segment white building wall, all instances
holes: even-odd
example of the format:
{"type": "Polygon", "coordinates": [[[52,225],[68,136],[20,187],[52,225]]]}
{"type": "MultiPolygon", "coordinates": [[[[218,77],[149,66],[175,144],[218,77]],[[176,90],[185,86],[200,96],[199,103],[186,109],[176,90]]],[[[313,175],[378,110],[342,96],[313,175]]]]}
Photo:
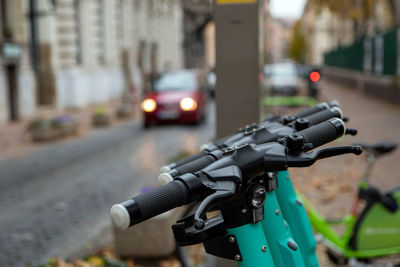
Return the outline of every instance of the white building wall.
{"type": "Polygon", "coordinates": [[[135,47],[135,51],[139,51],[139,43],[142,41],[146,42],[146,46],[144,66],[145,71],[150,71],[150,51],[152,43],[156,43],[158,48],[157,63],[157,71],[162,72],[171,69],[178,69],[183,67],[183,10],[179,0],[135,0],[133,8],[134,10],[134,36],[136,40],[134,43],[135,47]]]}
{"type": "MultiPolygon", "coordinates": [[[[158,46],[156,68],[159,73],[171,69],[178,69],[183,67],[183,11],[179,0],[58,0],[55,7],[52,1],[44,0],[38,0],[38,10],[42,15],[38,17],[39,29],[39,45],[50,45],[51,67],[54,73],[56,89],[56,106],[62,109],[68,107],[82,107],[88,104],[97,103],[103,103],[111,99],[115,99],[121,96],[125,86],[122,65],[121,54],[124,49],[130,51],[130,60],[132,67],[132,78],[139,89],[142,77],[136,64],[139,45],[142,40],[146,43],[146,49],[144,57],[145,71],[150,71],[150,55],[152,43],[158,46]]],[[[12,0],[11,11],[6,13],[15,18],[12,27],[17,33],[17,41],[24,45],[24,54],[19,73],[18,81],[19,89],[19,114],[24,118],[34,116],[36,109],[36,91],[35,78],[29,60],[30,27],[28,14],[29,10],[29,0],[12,0]]],[[[8,120],[8,95],[4,71],[0,70],[0,124],[8,120]]]]}
{"type": "MultiPolygon", "coordinates": [[[[124,86],[124,82],[122,72],[120,65],[120,55],[122,47],[121,32],[119,35],[117,27],[123,23],[118,23],[117,16],[122,14],[121,6],[119,6],[121,0],[93,0],[81,1],[82,3],[79,10],[73,10],[71,4],[72,0],[61,0],[65,3],[69,3],[63,7],[71,9],[74,12],[78,12],[81,27],[79,47],[77,47],[78,42],[71,42],[71,46],[65,51],[71,51],[70,58],[62,64],[56,67],[56,75],[57,103],[60,108],[73,107],[82,107],[89,104],[101,103],[121,97],[124,86]],[[81,50],[81,62],[77,62],[73,57],[73,51],[81,50]]],[[[79,37],[70,35],[70,40],[74,39],[79,37]]]]}
{"type": "Polygon", "coordinates": [[[26,119],[31,118],[35,116],[36,108],[36,87],[35,78],[34,74],[30,68],[24,68],[20,69],[18,79],[18,85],[20,94],[18,98],[19,114],[20,118],[26,119]]]}
{"type": "Polygon", "coordinates": [[[159,66],[161,70],[166,70],[169,65],[171,69],[177,69],[182,68],[184,63],[183,60],[183,10],[179,0],[168,0],[170,1],[165,1],[169,7],[164,14],[163,18],[165,22],[162,23],[163,27],[162,31],[164,35],[161,37],[164,37],[158,41],[163,45],[163,53],[161,53],[163,57],[159,62],[159,66]]]}
{"type": "Polygon", "coordinates": [[[133,25],[134,21],[133,16],[133,9],[134,1],[130,0],[123,0],[122,21],[123,22],[122,27],[123,34],[122,38],[123,47],[127,49],[131,49],[135,46],[133,46],[134,40],[133,32],[134,28],[133,25]]]}
{"type": "MultiPolygon", "coordinates": [[[[19,64],[17,81],[18,93],[18,98],[17,103],[18,109],[18,113],[21,119],[26,119],[31,118],[35,115],[36,109],[36,86],[35,79],[29,58],[29,42],[30,38],[29,33],[28,22],[29,18],[26,14],[26,0],[13,0],[12,10],[9,11],[13,17],[14,24],[15,39],[22,47],[22,56],[19,64]]],[[[3,85],[6,85],[5,81],[3,85]]]]}

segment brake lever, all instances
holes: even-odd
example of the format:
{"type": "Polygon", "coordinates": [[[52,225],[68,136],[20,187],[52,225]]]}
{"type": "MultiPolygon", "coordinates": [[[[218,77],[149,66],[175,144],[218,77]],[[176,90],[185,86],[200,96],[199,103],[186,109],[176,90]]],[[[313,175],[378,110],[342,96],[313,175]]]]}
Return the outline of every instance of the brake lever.
{"type": "Polygon", "coordinates": [[[287,158],[287,163],[288,167],[304,167],[312,165],[315,161],[326,158],[345,154],[349,154],[351,153],[356,155],[360,155],[363,151],[361,146],[338,146],[336,147],[329,147],[318,149],[308,153],[303,152],[299,153],[288,153],[287,158]]]}
{"type": "Polygon", "coordinates": [[[230,199],[234,194],[236,190],[236,185],[234,182],[230,181],[224,181],[222,182],[217,182],[217,184],[218,188],[225,187],[224,189],[220,189],[218,190],[214,193],[206,197],[200,204],[194,215],[194,220],[193,224],[195,228],[199,230],[204,228],[205,224],[204,217],[205,215],[213,206],[222,202],[225,200],[230,199]],[[221,185],[224,184],[223,186],[221,185]]]}
{"type": "Polygon", "coordinates": [[[205,225],[205,221],[203,219],[205,215],[212,207],[225,201],[229,199],[235,195],[236,191],[237,184],[241,184],[242,180],[242,175],[240,169],[236,166],[230,166],[219,169],[210,171],[202,171],[197,174],[201,176],[202,184],[214,192],[203,199],[196,211],[194,215],[194,220],[193,224],[196,229],[203,229],[205,225]]]}

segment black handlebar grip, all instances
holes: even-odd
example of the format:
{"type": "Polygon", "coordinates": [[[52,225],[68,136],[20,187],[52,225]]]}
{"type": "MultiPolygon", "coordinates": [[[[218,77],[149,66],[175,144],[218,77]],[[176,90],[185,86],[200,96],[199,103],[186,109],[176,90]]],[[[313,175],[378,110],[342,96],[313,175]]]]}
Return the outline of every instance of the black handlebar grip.
{"type": "Polygon", "coordinates": [[[175,169],[178,173],[175,175],[173,176],[181,175],[187,173],[195,172],[200,170],[212,163],[216,161],[216,160],[217,159],[210,155],[207,155],[187,163],[176,168],[175,169]]]}
{"type": "Polygon", "coordinates": [[[308,121],[309,126],[315,125],[325,121],[329,119],[337,117],[338,118],[342,119],[343,115],[342,116],[342,111],[337,107],[332,107],[334,108],[327,109],[313,114],[304,118],[305,119],[308,121]]]}
{"type": "Polygon", "coordinates": [[[190,195],[189,189],[186,186],[182,181],[176,180],[144,194],[139,195],[119,204],[114,205],[111,209],[111,216],[114,223],[117,227],[123,230],[131,226],[151,218],[165,212],[188,203],[190,195]]]}
{"type": "Polygon", "coordinates": [[[165,172],[176,168],[189,162],[193,161],[206,155],[207,155],[208,151],[201,151],[195,154],[178,161],[175,162],[162,167],[161,170],[161,172],[165,172]]]}
{"type": "Polygon", "coordinates": [[[331,107],[340,107],[340,103],[336,100],[333,100],[329,102],[328,101],[328,105],[331,107]]]}
{"type": "Polygon", "coordinates": [[[328,104],[326,103],[321,103],[313,107],[306,109],[305,109],[301,111],[296,114],[293,115],[294,117],[299,118],[305,117],[323,110],[328,109],[330,108],[328,104]]]}
{"type": "Polygon", "coordinates": [[[330,142],[344,135],[346,129],[344,122],[338,118],[334,118],[329,120],[311,127],[301,131],[296,134],[303,137],[304,144],[308,143],[313,145],[310,149],[315,148],[330,142]]]}
{"type": "Polygon", "coordinates": [[[176,168],[160,174],[158,178],[158,183],[159,185],[163,185],[170,182],[171,181],[175,178],[179,176],[187,173],[191,173],[199,171],[217,160],[221,155],[222,157],[222,152],[220,152],[213,156],[209,154],[197,159],[180,166],[176,168]],[[220,156],[217,155],[220,154],[220,156]]]}

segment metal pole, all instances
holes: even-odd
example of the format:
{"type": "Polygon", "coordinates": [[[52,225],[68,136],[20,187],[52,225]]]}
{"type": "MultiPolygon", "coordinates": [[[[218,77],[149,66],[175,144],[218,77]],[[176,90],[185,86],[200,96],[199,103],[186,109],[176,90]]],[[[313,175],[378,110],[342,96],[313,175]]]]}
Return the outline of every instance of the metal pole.
{"type": "MultiPolygon", "coordinates": [[[[233,133],[239,128],[251,123],[259,121],[260,109],[260,86],[259,79],[260,67],[263,66],[261,48],[263,47],[260,34],[261,30],[260,25],[262,21],[262,8],[263,0],[213,0],[215,8],[216,42],[216,65],[217,83],[216,81],[217,139],[233,133]]],[[[216,258],[212,266],[229,267],[238,265],[233,261],[228,261],[220,258],[216,258]]]]}
{"type": "Polygon", "coordinates": [[[262,39],[260,35],[260,29],[262,21],[262,8],[263,0],[214,0],[215,8],[216,36],[216,66],[217,80],[216,84],[217,120],[217,138],[231,134],[239,128],[251,123],[259,121],[260,109],[260,85],[259,78],[262,56],[261,48],[262,46],[262,39]]]}

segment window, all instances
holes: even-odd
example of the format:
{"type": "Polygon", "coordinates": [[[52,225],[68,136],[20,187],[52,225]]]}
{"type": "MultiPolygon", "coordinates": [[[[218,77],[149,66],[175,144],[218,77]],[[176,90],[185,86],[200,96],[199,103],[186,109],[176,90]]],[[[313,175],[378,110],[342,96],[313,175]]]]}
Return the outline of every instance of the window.
{"type": "Polygon", "coordinates": [[[80,0],[74,0],[74,21],[75,37],[76,55],[75,53],[76,58],[76,62],[78,65],[82,64],[82,40],[81,42],[82,36],[81,28],[80,9],[81,11],[80,4],[80,0]]]}
{"type": "Polygon", "coordinates": [[[103,64],[105,63],[105,30],[104,9],[104,0],[97,0],[96,20],[95,24],[97,36],[96,41],[97,55],[98,63],[103,64]]]}
{"type": "Polygon", "coordinates": [[[136,12],[140,11],[141,5],[142,5],[141,0],[134,0],[134,9],[136,12]]]}

